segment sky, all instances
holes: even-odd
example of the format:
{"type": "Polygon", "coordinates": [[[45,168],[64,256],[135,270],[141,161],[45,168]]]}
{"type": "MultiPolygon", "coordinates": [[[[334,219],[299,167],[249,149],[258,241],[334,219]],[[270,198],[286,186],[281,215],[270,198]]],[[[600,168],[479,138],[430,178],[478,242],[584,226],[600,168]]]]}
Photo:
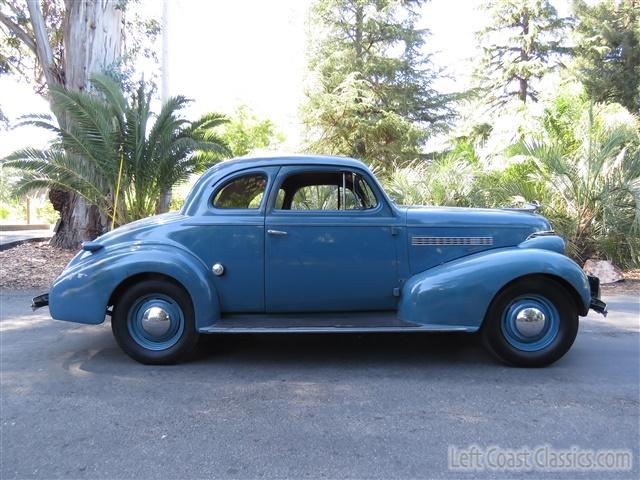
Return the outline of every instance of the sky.
{"type": "MultiPolygon", "coordinates": [[[[170,95],[182,94],[194,100],[187,114],[194,116],[211,111],[230,113],[239,105],[247,105],[259,116],[271,119],[287,139],[282,149],[295,150],[299,144],[303,129],[298,118],[299,109],[304,99],[306,34],[309,0],[168,0],[168,89],[170,95]]],[[[444,67],[451,78],[442,78],[436,86],[443,91],[462,89],[470,84],[470,60],[477,54],[474,32],[482,27],[486,15],[478,9],[478,0],[433,0],[424,6],[420,26],[432,30],[427,45],[428,51],[435,52],[433,59],[437,67],[444,67]]],[[[26,83],[4,75],[0,80],[0,104],[6,116],[12,121],[22,114],[47,111],[47,103],[26,83]]],[[[39,146],[46,142],[44,134],[38,130],[24,129],[0,133],[0,158],[23,146],[39,146]]],[[[143,0],[139,8],[146,14],[161,17],[163,3],[159,0],[143,0]]],[[[554,1],[561,14],[567,11],[568,0],[554,1]]]]}

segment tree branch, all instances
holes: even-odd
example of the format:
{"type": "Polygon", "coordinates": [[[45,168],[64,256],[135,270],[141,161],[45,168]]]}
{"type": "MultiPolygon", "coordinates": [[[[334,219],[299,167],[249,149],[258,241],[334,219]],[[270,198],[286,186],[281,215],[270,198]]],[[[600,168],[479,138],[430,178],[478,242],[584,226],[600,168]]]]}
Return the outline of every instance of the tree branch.
{"type": "Polygon", "coordinates": [[[27,5],[30,16],[35,39],[36,53],[49,87],[59,83],[56,73],[56,67],[51,47],[46,30],[46,25],[40,7],[40,0],[27,0],[27,5]]]}
{"type": "Polygon", "coordinates": [[[8,17],[1,12],[0,13],[0,21],[13,33],[29,48],[36,54],[36,44],[33,38],[24,30],[20,26],[14,22],[8,17]]]}

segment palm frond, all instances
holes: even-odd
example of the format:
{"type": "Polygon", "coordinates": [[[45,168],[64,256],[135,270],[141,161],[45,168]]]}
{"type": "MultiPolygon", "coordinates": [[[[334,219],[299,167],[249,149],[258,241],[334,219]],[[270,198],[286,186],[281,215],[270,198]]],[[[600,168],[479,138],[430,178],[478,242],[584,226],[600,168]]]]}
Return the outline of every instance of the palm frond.
{"type": "Polygon", "coordinates": [[[91,83],[95,87],[97,91],[101,93],[108,103],[115,109],[114,112],[124,112],[127,108],[127,101],[123,93],[121,85],[111,77],[105,74],[99,73],[94,73],[90,78],[91,83]]]}
{"type": "Polygon", "coordinates": [[[85,198],[105,215],[110,216],[115,210],[119,221],[134,220],[154,213],[161,194],[175,183],[186,179],[193,173],[202,170],[204,156],[217,160],[230,154],[227,144],[211,129],[227,121],[224,115],[211,112],[192,122],[180,115],[189,100],[181,96],[173,97],[164,104],[155,119],[151,109],[151,90],[143,83],[127,98],[118,82],[105,75],[92,75],[93,92],[73,92],[53,85],[50,90],[52,105],[60,126],[50,116],[34,115],[22,117],[19,126],[34,126],[52,131],[57,136],[47,149],[20,149],[2,160],[2,165],[21,169],[22,177],[17,187],[20,193],[36,188],[57,187],[72,191],[85,198]],[[121,158],[123,161],[122,196],[116,207],[113,196],[121,158]]]}
{"type": "Polygon", "coordinates": [[[197,130],[209,130],[224,124],[229,123],[229,118],[225,115],[217,113],[210,112],[201,116],[200,118],[192,122],[190,127],[187,131],[189,134],[197,130]]]}

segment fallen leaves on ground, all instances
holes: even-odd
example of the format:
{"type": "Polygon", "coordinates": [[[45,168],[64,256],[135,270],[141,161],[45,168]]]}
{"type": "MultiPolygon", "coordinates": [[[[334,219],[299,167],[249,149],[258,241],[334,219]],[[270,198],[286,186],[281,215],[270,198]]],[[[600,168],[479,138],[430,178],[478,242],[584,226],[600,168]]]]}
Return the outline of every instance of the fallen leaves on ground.
{"type": "Polygon", "coordinates": [[[16,289],[39,288],[48,289],[53,281],[62,271],[66,265],[76,253],[75,251],[60,249],[52,246],[45,240],[44,242],[32,242],[24,243],[0,252],[0,289],[16,289]]]}

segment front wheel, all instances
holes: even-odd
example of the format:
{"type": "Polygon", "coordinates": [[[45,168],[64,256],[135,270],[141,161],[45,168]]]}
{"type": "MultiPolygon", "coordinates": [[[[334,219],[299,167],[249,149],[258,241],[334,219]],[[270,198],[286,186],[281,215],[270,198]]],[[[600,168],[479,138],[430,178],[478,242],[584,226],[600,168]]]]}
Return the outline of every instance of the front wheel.
{"type": "Polygon", "coordinates": [[[177,362],[193,349],[198,339],[198,334],[195,327],[195,315],[190,297],[184,289],[170,281],[153,279],[141,282],[132,286],[120,297],[115,305],[111,322],[113,333],[118,344],[130,357],[144,364],[171,364],[177,362]]]}
{"type": "Polygon", "coordinates": [[[481,331],[482,338],[488,349],[504,362],[515,366],[538,367],[549,365],[563,356],[573,344],[578,330],[578,321],[577,308],[573,299],[563,286],[550,279],[530,278],[518,281],[508,286],[497,295],[490,306],[481,331]]]}

